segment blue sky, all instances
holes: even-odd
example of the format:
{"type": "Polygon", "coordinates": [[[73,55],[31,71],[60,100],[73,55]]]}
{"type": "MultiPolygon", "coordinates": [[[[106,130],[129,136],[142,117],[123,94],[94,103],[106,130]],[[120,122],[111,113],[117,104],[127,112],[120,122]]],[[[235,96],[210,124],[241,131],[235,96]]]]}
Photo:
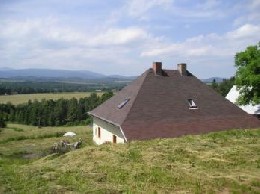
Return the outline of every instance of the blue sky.
{"type": "Polygon", "coordinates": [[[138,75],[147,69],[151,67],[153,61],[162,61],[164,69],[176,69],[177,63],[187,63],[188,69],[199,78],[206,78],[214,76],[229,77],[235,74],[234,59],[235,53],[243,50],[249,45],[256,45],[260,39],[260,0],[231,0],[227,1],[213,0],[198,1],[192,0],[81,0],[0,0],[0,68],[6,67],[18,69],[29,68],[38,68],[84,70],[88,70],[109,75],[113,74],[126,75],[138,75]]]}

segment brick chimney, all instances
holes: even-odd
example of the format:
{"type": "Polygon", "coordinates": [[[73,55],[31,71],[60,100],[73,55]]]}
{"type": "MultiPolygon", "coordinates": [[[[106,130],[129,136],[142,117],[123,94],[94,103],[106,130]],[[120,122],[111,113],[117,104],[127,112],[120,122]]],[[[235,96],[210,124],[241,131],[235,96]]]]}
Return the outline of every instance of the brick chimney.
{"type": "Polygon", "coordinates": [[[177,68],[179,72],[182,76],[186,76],[187,75],[186,64],[184,63],[180,63],[182,64],[178,64],[177,67],[177,68]]]}
{"type": "Polygon", "coordinates": [[[162,62],[153,62],[153,70],[155,75],[162,75],[162,62]]]}

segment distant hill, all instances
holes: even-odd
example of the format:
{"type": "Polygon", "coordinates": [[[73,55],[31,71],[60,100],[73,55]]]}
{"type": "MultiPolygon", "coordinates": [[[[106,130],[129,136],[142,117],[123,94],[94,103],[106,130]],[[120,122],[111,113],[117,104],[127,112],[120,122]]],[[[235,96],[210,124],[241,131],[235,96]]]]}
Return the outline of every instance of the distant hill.
{"type": "Polygon", "coordinates": [[[125,78],[132,80],[136,79],[138,76],[129,76],[115,75],[110,75],[108,76],[107,77],[107,78],[116,79],[127,79],[125,78]]]}
{"type": "Polygon", "coordinates": [[[102,74],[96,73],[90,71],[84,70],[74,70],[76,71],[70,70],[60,70],[40,69],[22,69],[20,70],[8,69],[4,68],[6,69],[0,69],[0,78],[6,78],[25,77],[30,77],[49,78],[72,78],[91,79],[96,79],[105,78],[106,76],[102,74]]]}
{"type": "MultiPolygon", "coordinates": [[[[20,79],[34,81],[44,81],[49,80],[47,81],[75,80],[107,80],[112,81],[110,80],[117,81],[132,80],[136,78],[138,76],[132,76],[112,75],[106,76],[106,75],[86,70],[65,70],[37,69],[13,69],[6,67],[2,67],[4,68],[0,68],[0,79],[2,78],[9,79],[11,78],[17,80],[15,79],[20,79]]],[[[206,83],[210,83],[215,79],[217,83],[223,82],[224,78],[218,77],[210,77],[212,78],[205,79],[201,79],[202,82],[206,83]]]]}
{"type": "Polygon", "coordinates": [[[224,82],[222,81],[226,78],[216,77],[210,77],[212,78],[205,79],[201,79],[202,82],[206,83],[210,83],[215,79],[216,82],[219,83],[224,82]]]}
{"type": "Polygon", "coordinates": [[[40,69],[19,69],[21,70],[6,68],[0,68],[0,79],[10,79],[19,80],[40,81],[58,81],[71,80],[69,81],[78,80],[102,80],[117,81],[132,80],[136,78],[135,76],[131,76],[111,75],[107,76],[103,74],[97,73],[91,71],[85,70],[62,70],[40,69]]]}
{"type": "Polygon", "coordinates": [[[10,70],[14,70],[12,68],[6,67],[0,67],[0,71],[4,70],[2,71],[10,70]]]}

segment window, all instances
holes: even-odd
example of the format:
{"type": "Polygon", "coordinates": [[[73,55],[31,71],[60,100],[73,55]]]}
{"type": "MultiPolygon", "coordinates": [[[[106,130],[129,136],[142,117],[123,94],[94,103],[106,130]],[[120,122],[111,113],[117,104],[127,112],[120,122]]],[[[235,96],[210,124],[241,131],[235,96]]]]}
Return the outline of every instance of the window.
{"type": "Polygon", "coordinates": [[[127,103],[130,99],[131,98],[127,98],[117,106],[119,109],[123,108],[127,103]]]}
{"type": "Polygon", "coordinates": [[[117,143],[117,136],[115,135],[113,135],[113,143],[117,143]]]}
{"type": "Polygon", "coordinates": [[[99,126],[98,129],[98,138],[101,138],[101,130],[99,126]]]}
{"type": "Polygon", "coordinates": [[[198,109],[198,108],[194,101],[192,100],[194,99],[188,99],[189,107],[189,109],[198,109]]]}

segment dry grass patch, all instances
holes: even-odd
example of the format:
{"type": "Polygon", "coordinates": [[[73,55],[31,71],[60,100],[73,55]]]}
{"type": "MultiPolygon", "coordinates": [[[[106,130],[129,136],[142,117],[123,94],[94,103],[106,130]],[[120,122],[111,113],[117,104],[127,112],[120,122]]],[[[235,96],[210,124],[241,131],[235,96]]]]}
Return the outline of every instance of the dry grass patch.
{"type": "MultiPolygon", "coordinates": [[[[27,100],[32,100],[32,101],[36,100],[40,101],[44,99],[47,100],[51,99],[56,100],[57,100],[61,98],[68,99],[76,98],[76,99],[88,97],[90,96],[92,92],[69,92],[65,93],[52,93],[34,94],[18,94],[14,95],[0,96],[0,103],[1,103],[5,104],[9,102],[15,105],[26,103],[29,101],[27,100]]],[[[104,93],[102,92],[96,92],[98,93],[96,94],[101,96],[104,93]]]]}

